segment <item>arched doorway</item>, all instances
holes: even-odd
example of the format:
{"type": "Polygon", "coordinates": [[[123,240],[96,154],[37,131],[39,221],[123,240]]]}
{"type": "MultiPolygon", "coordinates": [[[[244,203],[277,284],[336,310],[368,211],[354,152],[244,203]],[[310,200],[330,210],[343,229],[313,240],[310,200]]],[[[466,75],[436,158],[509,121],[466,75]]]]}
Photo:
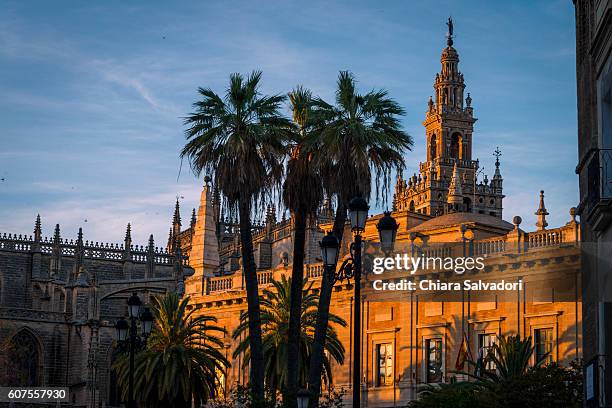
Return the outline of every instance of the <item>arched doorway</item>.
{"type": "Polygon", "coordinates": [[[23,329],[13,336],[8,344],[7,358],[10,363],[10,371],[7,366],[3,381],[6,386],[15,386],[24,387],[39,386],[41,381],[41,348],[39,342],[29,329],[23,329]]]}

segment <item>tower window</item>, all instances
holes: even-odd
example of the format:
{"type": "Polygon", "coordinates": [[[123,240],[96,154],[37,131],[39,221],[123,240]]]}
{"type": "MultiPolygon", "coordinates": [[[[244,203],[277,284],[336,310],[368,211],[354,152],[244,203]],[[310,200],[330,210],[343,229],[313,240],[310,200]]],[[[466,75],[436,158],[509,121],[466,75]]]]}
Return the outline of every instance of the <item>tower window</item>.
{"type": "Polygon", "coordinates": [[[436,135],[434,134],[432,134],[430,141],[430,160],[434,160],[436,159],[437,151],[437,144],[436,135]]]}
{"type": "Polygon", "coordinates": [[[462,159],[462,154],[461,147],[462,139],[460,134],[459,133],[455,133],[451,136],[450,153],[451,158],[458,159],[462,159]]]}

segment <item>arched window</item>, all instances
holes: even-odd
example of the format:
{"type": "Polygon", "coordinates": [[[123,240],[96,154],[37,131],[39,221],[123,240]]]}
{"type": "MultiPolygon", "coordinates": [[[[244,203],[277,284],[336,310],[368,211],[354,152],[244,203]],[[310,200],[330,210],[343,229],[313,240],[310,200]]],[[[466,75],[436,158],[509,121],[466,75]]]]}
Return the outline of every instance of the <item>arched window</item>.
{"type": "Polygon", "coordinates": [[[412,212],[416,211],[415,210],[415,206],[414,201],[410,201],[409,207],[409,211],[412,212]]]}
{"type": "Polygon", "coordinates": [[[464,210],[467,212],[472,212],[472,203],[470,198],[466,197],[463,198],[464,210]]]}
{"type": "Polygon", "coordinates": [[[432,134],[430,141],[430,160],[435,160],[436,158],[437,152],[436,154],[437,148],[437,144],[436,135],[434,134],[432,134]]]}
{"type": "Polygon", "coordinates": [[[461,149],[462,139],[461,134],[457,133],[455,133],[451,136],[450,153],[450,157],[458,160],[462,159],[462,147],[461,149]]]}
{"type": "Polygon", "coordinates": [[[7,356],[11,369],[6,371],[3,381],[5,386],[16,386],[23,387],[38,386],[40,383],[40,360],[41,354],[39,342],[29,330],[23,329],[16,334],[9,342],[7,356]]]}

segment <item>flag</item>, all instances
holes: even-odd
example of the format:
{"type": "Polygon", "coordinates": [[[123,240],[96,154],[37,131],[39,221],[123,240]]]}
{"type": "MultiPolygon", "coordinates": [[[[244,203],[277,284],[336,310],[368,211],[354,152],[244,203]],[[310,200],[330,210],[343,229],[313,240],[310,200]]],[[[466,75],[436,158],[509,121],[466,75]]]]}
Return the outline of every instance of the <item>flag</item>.
{"type": "Polygon", "coordinates": [[[471,358],[471,352],[470,354],[469,344],[466,337],[465,333],[464,333],[460,347],[458,353],[455,365],[455,369],[458,371],[463,371],[465,366],[466,361],[471,358]]]}

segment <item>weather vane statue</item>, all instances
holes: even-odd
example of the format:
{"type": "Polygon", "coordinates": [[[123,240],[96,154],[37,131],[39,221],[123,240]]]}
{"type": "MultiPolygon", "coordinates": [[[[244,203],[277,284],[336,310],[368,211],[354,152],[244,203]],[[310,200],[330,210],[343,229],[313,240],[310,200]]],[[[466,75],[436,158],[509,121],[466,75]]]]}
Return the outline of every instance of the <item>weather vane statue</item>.
{"type": "Polygon", "coordinates": [[[448,29],[447,42],[448,46],[452,46],[453,44],[453,32],[454,30],[452,17],[449,17],[447,23],[448,29]]]}
{"type": "Polygon", "coordinates": [[[502,154],[499,148],[500,147],[496,147],[496,149],[493,154],[494,157],[496,157],[496,164],[495,162],[496,167],[499,167],[500,163],[499,161],[499,157],[503,155],[502,154]]]}

